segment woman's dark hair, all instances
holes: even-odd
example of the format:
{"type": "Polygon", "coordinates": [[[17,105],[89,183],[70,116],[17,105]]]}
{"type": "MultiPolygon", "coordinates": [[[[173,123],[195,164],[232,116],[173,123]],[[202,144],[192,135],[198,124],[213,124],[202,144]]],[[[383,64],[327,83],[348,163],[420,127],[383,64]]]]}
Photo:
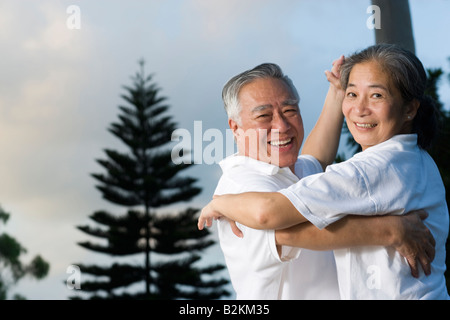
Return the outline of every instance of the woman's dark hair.
{"type": "Polygon", "coordinates": [[[369,47],[346,58],[344,63],[341,68],[341,84],[345,91],[347,87],[351,70],[357,64],[376,60],[389,75],[397,89],[400,91],[405,102],[409,102],[416,98],[420,102],[420,106],[414,119],[413,118],[412,133],[418,134],[418,145],[423,149],[427,149],[431,147],[432,142],[436,136],[438,131],[438,119],[439,113],[436,107],[435,102],[432,98],[424,93],[427,85],[427,74],[420,60],[411,52],[397,45],[391,44],[378,44],[369,47]]]}

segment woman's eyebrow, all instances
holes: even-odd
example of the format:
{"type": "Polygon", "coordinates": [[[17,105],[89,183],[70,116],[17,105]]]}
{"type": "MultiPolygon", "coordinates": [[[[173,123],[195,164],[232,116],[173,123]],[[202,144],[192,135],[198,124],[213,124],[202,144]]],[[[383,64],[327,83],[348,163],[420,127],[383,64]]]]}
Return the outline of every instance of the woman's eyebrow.
{"type": "MultiPolygon", "coordinates": [[[[372,88],[377,88],[382,89],[386,91],[389,91],[388,88],[387,88],[383,85],[382,84],[374,83],[375,84],[371,84],[367,87],[372,88]]],[[[347,87],[357,87],[356,85],[352,83],[348,83],[347,87]]]]}
{"type": "Polygon", "coordinates": [[[383,85],[379,84],[372,84],[368,86],[370,87],[368,88],[376,88],[381,89],[386,91],[390,91],[383,85]]]}

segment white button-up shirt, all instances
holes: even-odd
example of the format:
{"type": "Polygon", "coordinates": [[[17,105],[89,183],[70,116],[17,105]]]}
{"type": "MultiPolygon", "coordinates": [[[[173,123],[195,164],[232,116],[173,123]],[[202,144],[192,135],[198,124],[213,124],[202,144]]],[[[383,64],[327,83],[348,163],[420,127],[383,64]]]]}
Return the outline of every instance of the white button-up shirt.
{"type": "Polygon", "coordinates": [[[436,240],[436,254],[431,266],[431,275],[427,276],[422,271],[418,279],[411,276],[410,268],[406,260],[391,247],[356,247],[335,251],[341,297],[345,299],[437,299],[441,300],[449,298],[444,277],[446,252],[445,247],[449,229],[449,216],[445,196],[445,189],[438,168],[429,154],[417,146],[417,134],[396,135],[389,140],[367,149],[344,162],[328,166],[325,172],[305,178],[280,192],[288,198],[302,215],[319,228],[323,228],[348,214],[363,215],[404,214],[413,210],[424,209],[430,215],[424,222],[436,240]]]}
{"type": "MultiPolygon", "coordinates": [[[[337,280],[336,267],[332,251],[322,252],[283,246],[281,256],[277,252],[274,230],[257,230],[238,224],[244,235],[241,239],[233,234],[227,221],[218,221],[218,230],[220,245],[223,252],[230,277],[237,299],[251,299],[255,300],[272,299],[340,299],[337,280]]],[[[282,168],[244,156],[232,155],[220,162],[223,174],[218,183],[215,195],[255,191],[264,192],[274,192],[291,185],[299,180],[297,176],[301,177],[323,171],[317,159],[310,156],[299,156],[295,169],[296,175],[288,168],[282,168]]]]}

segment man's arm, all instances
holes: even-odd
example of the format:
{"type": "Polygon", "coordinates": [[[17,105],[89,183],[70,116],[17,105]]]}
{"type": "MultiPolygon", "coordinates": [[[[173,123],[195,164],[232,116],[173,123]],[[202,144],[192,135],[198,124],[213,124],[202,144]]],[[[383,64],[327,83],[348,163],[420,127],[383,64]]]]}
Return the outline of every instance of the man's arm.
{"type": "Polygon", "coordinates": [[[341,56],[338,60],[334,61],[331,71],[326,71],[327,78],[330,83],[329,89],[326,97],[322,111],[317,122],[305,141],[302,150],[303,155],[307,154],[311,155],[319,161],[323,169],[334,162],[338,148],[343,123],[342,104],[344,96],[344,91],[341,87],[339,78],[340,76],[339,70],[344,60],[344,56],[341,56]]]}
{"type": "Polygon", "coordinates": [[[435,241],[431,233],[422,221],[429,215],[424,211],[415,211],[402,216],[348,216],[336,222],[324,229],[320,230],[310,223],[303,223],[287,229],[276,231],[276,240],[278,245],[286,245],[300,247],[312,250],[330,250],[361,246],[377,246],[392,247],[406,258],[411,268],[411,272],[413,276],[418,276],[418,266],[420,263],[426,274],[430,273],[430,265],[434,258],[435,250],[435,241]]]}

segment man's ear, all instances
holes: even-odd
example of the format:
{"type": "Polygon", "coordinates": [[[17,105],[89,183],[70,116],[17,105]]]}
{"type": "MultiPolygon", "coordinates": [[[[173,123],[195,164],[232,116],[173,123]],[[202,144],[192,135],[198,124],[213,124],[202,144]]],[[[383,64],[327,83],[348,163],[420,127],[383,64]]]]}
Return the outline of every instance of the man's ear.
{"type": "Polygon", "coordinates": [[[239,133],[238,126],[237,122],[230,118],[229,117],[228,122],[229,126],[235,137],[236,139],[236,135],[240,134],[239,133]]]}

